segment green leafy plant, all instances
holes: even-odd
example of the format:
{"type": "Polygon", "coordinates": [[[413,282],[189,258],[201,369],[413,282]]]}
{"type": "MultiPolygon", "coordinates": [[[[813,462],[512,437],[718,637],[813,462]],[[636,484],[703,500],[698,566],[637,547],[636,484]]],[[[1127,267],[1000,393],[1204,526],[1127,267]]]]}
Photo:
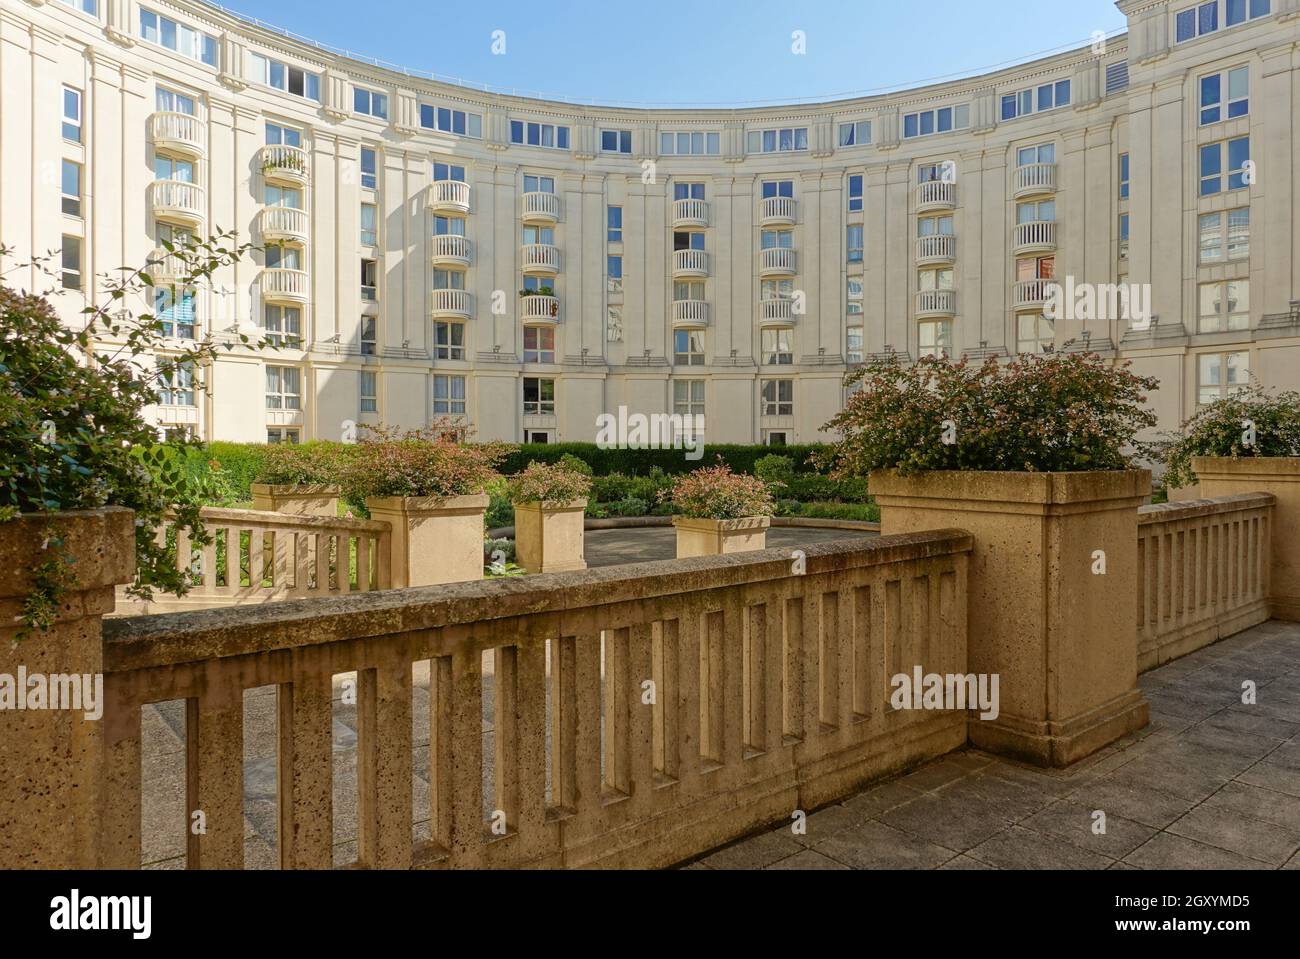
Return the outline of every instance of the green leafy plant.
{"type": "Polygon", "coordinates": [[[794,462],[788,457],[777,454],[770,454],[757,460],[754,466],[754,474],[770,484],[780,484],[787,487],[795,476],[794,462]]]}
{"type": "Polygon", "coordinates": [[[549,286],[542,286],[535,290],[527,289],[522,289],[518,292],[520,297],[542,296],[553,296],[554,292],[553,288],[549,286]]]}
{"type": "Polygon", "coordinates": [[[431,497],[440,499],[482,493],[490,482],[499,475],[496,468],[510,452],[511,446],[500,442],[480,443],[463,442],[464,429],[439,424],[425,429],[402,432],[384,427],[371,427],[343,468],[341,478],[346,492],[355,497],[431,497]]]}
{"type": "Polygon", "coordinates": [[[1178,433],[1166,435],[1158,444],[1160,456],[1166,467],[1164,481],[1167,487],[1175,488],[1192,485],[1197,481],[1191,466],[1194,456],[1210,456],[1238,458],[1300,456],[1300,393],[1290,391],[1271,394],[1254,381],[1249,386],[1232,395],[1221,398],[1199,410],[1182,425],[1178,433]]]}
{"type": "Polygon", "coordinates": [[[544,507],[560,506],[589,496],[592,486],[591,477],[566,463],[549,464],[533,462],[522,472],[510,480],[509,486],[512,500],[516,503],[539,503],[544,507]]]}
{"type": "Polygon", "coordinates": [[[284,486],[339,484],[350,460],[356,456],[357,445],[327,442],[303,444],[275,444],[267,446],[255,475],[254,482],[284,486]]]}
{"type": "Polygon", "coordinates": [[[677,513],[686,517],[724,520],[773,515],[776,505],[772,491],[768,484],[756,476],[734,473],[724,463],[716,466],[703,468],[676,479],[671,488],[660,494],[661,501],[671,504],[677,513]]]}
{"type": "Polygon", "coordinates": [[[1021,357],[1003,364],[992,358],[979,365],[927,356],[908,368],[885,359],[850,373],[845,382],[854,389],[843,410],[823,428],[841,434],[842,440],[814,458],[837,476],[862,477],[877,469],[895,469],[904,474],[933,470],[965,470],[1042,472],[1123,470],[1131,467],[1144,448],[1135,437],[1158,421],[1155,412],[1147,405],[1145,393],[1159,385],[1154,378],[1136,376],[1126,363],[1114,367],[1095,354],[1056,353],[1021,357]]]}

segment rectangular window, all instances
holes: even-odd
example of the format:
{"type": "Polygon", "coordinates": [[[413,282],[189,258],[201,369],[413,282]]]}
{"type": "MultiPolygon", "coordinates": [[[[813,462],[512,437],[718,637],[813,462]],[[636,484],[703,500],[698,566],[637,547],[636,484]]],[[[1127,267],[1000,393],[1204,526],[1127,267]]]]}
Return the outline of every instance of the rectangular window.
{"type": "Polygon", "coordinates": [[[1228,211],[1201,215],[1199,219],[1199,261],[1201,265],[1212,265],[1229,260],[1243,259],[1249,257],[1250,223],[1250,211],[1248,207],[1228,211]],[[1227,225],[1226,231],[1224,225],[1225,217],[1227,225]]]}
{"type": "Polygon", "coordinates": [[[194,166],[191,161],[177,159],[155,154],[154,163],[155,180],[170,180],[189,183],[194,182],[194,166]]]}
{"type": "Polygon", "coordinates": [[[848,316],[863,316],[863,281],[861,277],[851,277],[846,280],[846,312],[848,316]]]}
{"type": "Polygon", "coordinates": [[[761,412],[763,416],[793,416],[793,393],[794,381],[786,379],[780,380],[761,380],[761,412]]]}
{"type": "Polygon", "coordinates": [[[265,248],[264,258],[266,267],[272,269],[301,270],[301,251],[295,247],[272,245],[265,248]]]}
{"type": "Polygon", "coordinates": [[[360,237],[362,245],[371,246],[377,246],[377,208],[375,204],[362,203],[360,209],[360,237]]]}
{"type": "Polygon", "coordinates": [[[524,193],[547,193],[554,194],[555,190],[554,178],[550,177],[525,174],[524,179],[524,193]]]}
{"type": "Polygon", "coordinates": [[[1200,95],[1200,124],[1204,125],[1245,116],[1249,113],[1249,68],[1245,66],[1201,77],[1199,85],[1200,95]]]}
{"type": "Polygon", "coordinates": [[[674,380],[673,385],[674,414],[681,415],[702,416],[705,412],[705,380],[674,380]]]}
{"type": "Polygon", "coordinates": [[[320,75],[250,52],[248,56],[251,81],[300,97],[320,102],[320,75]]]}
{"type": "Polygon", "coordinates": [[[962,104],[957,106],[919,112],[904,115],[904,127],[903,136],[908,139],[917,137],[949,132],[969,128],[969,104],[962,104]]]}
{"type": "Polygon", "coordinates": [[[387,95],[376,91],[372,91],[361,87],[354,87],[354,112],[383,119],[388,119],[388,100],[387,95]]]}
{"type": "Polygon", "coordinates": [[[446,181],[465,182],[466,179],[464,166],[445,163],[436,161],[433,165],[433,177],[434,181],[446,181]]]}
{"type": "Polygon", "coordinates": [[[917,237],[942,236],[952,236],[954,228],[952,215],[940,215],[942,216],[920,217],[917,221],[917,237]]]}
{"type": "Polygon", "coordinates": [[[160,406],[178,407],[195,407],[194,368],[190,363],[171,362],[159,367],[157,385],[160,406]]]}
{"type": "Polygon", "coordinates": [[[266,144],[271,145],[284,145],[298,148],[302,148],[302,132],[298,129],[268,122],[265,126],[266,144]]]}
{"type": "Polygon", "coordinates": [[[81,217],[81,165],[64,158],[62,165],[61,187],[62,191],[62,212],[67,215],[81,217]]]}
{"type": "Polygon", "coordinates": [[[607,286],[609,292],[621,292],[623,276],[623,259],[621,255],[612,254],[607,256],[607,286]]]}
{"type": "Polygon", "coordinates": [[[1249,280],[1237,280],[1200,284],[1198,290],[1199,315],[1198,332],[1209,333],[1245,330],[1249,329],[1249,280]]]}
{"type": "Polygon", "coordinates": [[[267,444],[298,444],[300,441],[300,431],[296,429],[284,428],[268,428],[267,433],[267,444]]]}
{"type": "Polygon", "coordinates": [[[455,270],[435,269],[432,272],[432,289],[437,290],[465,290],[465,272],[455,270]]]}
{"type": "Polygon", "coordinates": [[[276,305],[265,305],[264,310],[264,322],[265,340],[278,347],[301,348],[301,310],[296,307],[284,307],[276,305]]]}
{"type": "Polygon", "coordinates": [[[302,191],[291,187],[283,187],[272,184],[266,184],[264,190],[264,201],[266,206],[293,209],[302,209],[303,197],[302,191]]]}
{"type": "Polygon", "coordinates": [[[377,373],[372,371],[360,371],[359,386],[360,412],[364,413],[371,412],[377,412],[377,373]]]}
{"type": "Polygon", "coordinates": [[[862,327],[848,327],[846,338],[846,361],[851,364],[862,363],[864,359],[864,332],[862,327]]]}
{"type": "Polygon", "coordinates": [[[621,206],[609,206],[607,209],[607,238],[608,242],[617,242],[621,243],[623,239],[623,231],[622,229],[623,221],[622,215],[623,211],[621,206]]]}
{"type": "Polygon", "coordinates": [[[465,220],[461,218],[438,215],[434,217],[434,236],[466,236],[465,220]]]}
{"type": "Polygon", "coordinates": [[[952,356],[952,322],[947,320],[922,322],[918,324],[918,356],[948,357],[952,356]]]}
{"type": "Polygon", "coordinates": [[[660,132],[660,154],[665,156],[682,155],[720,155],[720,132],[693,131],[691,132],[660,132]]]}
{"type": "Polygon", "coordinates": [[[860,174],[849,175],[848,182],[848,212],[861,212],[863,209],[863,194],[864,176],[860,174]]]}
{"type": "Polygon", "coordinates": [[[849,123],[843,123],[839,125],[839,132],[838,145],[842,147],[870,145],[872,138],[871,121],[858,121],[849,123]]]}
{"type": "Polygon", "coordinates": [[[1209,404],[1232,395],[1248,387],[1249,373],[1249,354],[1245,352],[1231,352],[1233,353],[1205,354],[1198,357],[1198,403],[1202,405],[1209,404]]]}
{"type": "Polygon", "coordinates": [[[763,199],[767,199],[780,197],[785,198],[793,198],[793,180],[768,180],[761,183],[761,194],[763,199]]]}
{"type": "Polygon", "coordinates": [[[691,199],[696,200],[704,200],[706,195],[706,185],[701,182],[675,182],[673,186],[674,190],[674,201],[691,199]]]}
{"type": "Polygon", "coordinates": [[[1055,200],[1024,202],[1017,204],[1017,223],[1022,224],[1036,222],[1051,222],[1055,220],[1055,200]]]}
{"type": "Polygon", "coordinates": [[[1001,99],[1001,119],[1005,121],[1037,113],[1061,108],[1070,104],[1072,97],[1072,82],[1067,79],[1003,95],[1001,99]]]}
{"type": "Polygon", "coordinates": [[[523,414],[528,415],[555,415],[555,381],[552,379],[524,377],[523,382],[523,414]]]}
{"type": "Polygon", "coordinates": [[[98,0],[59,0],[65,5],[94,17],[98,17],[98,0]]]}
{"type": "Polygon", "coordinates": [[[372,259],[361,259],[360,264],[360,275],[361,297],[364,301],[375,301],[377,297],[377,261],[372,259]]]}
{"type": "Polygon", "coordinates": [[[361,187],[372,190],[377,189],[377,155],[375,150],[363,147],[360,152],[361,182],[361,187]]]}
{"type": "Polygon", "coordinates": [[[62,239],[61,256],[61,275],[63,288],[71,290],[82,290],[81,242],[78,237],[64,235],[62,239]]]}
{"type": "Polygon", "coordinates": [[[281,366],[266,366],[266,409],[301,410],[301,370],[295,367],[281,366]]]}
{"type": "Polygon", "coordinates": [[[464,415],[466,411],[466,378],[462,376],[437,374],[433,378],[433,413],[437,415],[464,415]]]}
{"type": "Polygon", "coordinates": [[[703,281],[695,280],[691,281],[685,280],[676,280],[673,285],[673,302],[694,301],[700,301],[705,299],[705,285],[703,281]]]}
{"type": "Polygon", "coordinates": [[[1224,192],[1226,174],[1226,190],[1230,191],[1247,187],[1247,165],[1250,160],[1250,141],[1249,136],[1205,145],[1200,148],[1200,195],[1204,197],[1224,192]]]}
{"type": "Polygon", "coordinates": [[[160,112],[180,113],[193,117],[196,113],[196,101],[192,97],[161,87],[157,87],[155,93],[156,110],[160,112]]]}
{"type": "Polygon", "coordinates": [[[375,355],[377,351],[377,317],[371,316],[361,316],[359,334],[360,350],[362,355],[375,355]]]}
{"type": "Polygon", "coordinates": [[[863,246],[864,228],[862,224],[852,224],[847,227],[847,262],[852,263],[863,263],[863,246]]]}
{"type": "Polygon", "coordinates": [[[806,127],[747,131],[746,152],[750,154],[805,151],[808,149],[808,132],[806,127]]]}
{"type": "Polygon", "coordinates": [[[551,327],[543,327],[529,326],[524,328],[524,350],[523,357],[525,363],[555,363],[555,330],[551,327]]]}
{"type": "Polygon", "coordinates": [[[1119,199],[1124,200],[1130,198],[1130,156],[1127,152],[1119,155],[1119,199]]]}
{"type": "Polygon", "coordinates": [[[1046,143],[1017,149],[1017,167],[1022,167],[1037,164],[1049,164],[1055,162],[1055,145],[1051,143],[1046,143]]]}
{"type": "Polygon", "coordinates": [[[463,360],[465,356],[465,327],[464,323],[439,321],[435,323],[435,358],[445,360],[463,360]]]}
{"type": "Polygon", "coordinates": [[[793,331],[789,329],[763,329],[761,333],[761,359],[763,365],[793,365],[793,331]]]}
{"type": "Polygon", "coordinates": [[[216,38],[159,14],[140,8],[140,36],[147,42],[162,46],[212,67],[217,66],[217,42],[216,38]]]}
{"type": "Polygon", "coordinates": [[[1046,353],[1053,349],[1055,340],[1054,320],[1038,314],[1022,314],[1017,317],[1018,354],[1033,354],[1046,353]]]}
{"type": "Polygon", "coordinates": [[[561,149],[569,149],[569,126],[560,126],[549,124],[512,120],[510,124],[511,142],[515,144],[561,149]]]}
{"type": "Polygon", "coordinates": [[[77,143],[82,143],[82,95],[79,90],[64,86],[63,91],[63,110],[62,133],[63,139],[77,143]]]}
{"type": "Polygon", "coordinates": [[[437,107],[427,104],[420,104],[420,125],[424,128],[461,136],[481,138],[482,132],[482,115],[455,109],[437,107]]]}
{"type": "Polygon", "coordinates": [[[632,154],[632,132],[628,130],[612,130],[604,129],[600,131],[602,152],[627,154],[632,154]]]}
{"type": "Polygon", "coordinates": [[[1119,220],[1118,235],[1118,257],[1122,260],[1127,260],[1129,253],[1130,214],[1120,214],[1119,220]]]}
{"type": "Polygon", "coordinates": [[[674,335],[674,365],[681,366],[702,366],[705,362],[703,335],[702,331],[696,330],[675,330],[674,335]]]}
{"type": "Polygon", "coordinates": [[[153,289],[155,318],[161,324],[163,336],[191,340],[195,337],[195,294],[193,290],[170,287],[153,289]]]}

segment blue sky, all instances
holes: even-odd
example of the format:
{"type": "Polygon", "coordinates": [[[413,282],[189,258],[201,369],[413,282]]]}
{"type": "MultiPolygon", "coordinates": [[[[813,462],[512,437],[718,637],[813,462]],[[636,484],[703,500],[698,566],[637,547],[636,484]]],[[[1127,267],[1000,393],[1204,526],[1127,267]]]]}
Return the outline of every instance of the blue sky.
{"type": "Polygon", "coordinates": [[[1036,5],[1017,0],[931,0],[927,3],[869,0],[702,0],[680,3],[579,0],[488,0],[421,3],[416,0],[276,0],[225,0],[226,7],[316,40],[412,68],[531,94],[558,95],[587,102],[743,103],[831,97],[920,84],[928,80],[976,72],[1087,41],[1094,31],[1121,31],[1126,23],[1111,0],[1054,0],[1036,5]],[[791,34],[797,29],[806,33],[806,55],[793,55],[791,34]],[[505,55],[493,55],[491,47],[493,30],[505,31],[505,55]]]}

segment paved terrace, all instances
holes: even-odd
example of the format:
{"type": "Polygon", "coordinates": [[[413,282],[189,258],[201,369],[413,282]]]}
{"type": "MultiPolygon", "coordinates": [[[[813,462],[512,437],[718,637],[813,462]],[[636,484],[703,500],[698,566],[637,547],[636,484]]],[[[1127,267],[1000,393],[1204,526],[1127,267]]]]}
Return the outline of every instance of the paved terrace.
{"type": "Polygon", "coordinates": [[[788,826],[735,843],[686,867],[698,869],[1300,869],[1300,624],[1270,622],[1145,674],[1139,681],[1151,705],[1151,726],[1065,771],[1043,771],[974,751],[957,752],[808,816],[806,835],[794,836],[788,826]],[[1242,705],[1242,683],[1257,684],[1257,705],[1242,705]],[[1106,834],[1092,834],[1095,810],[1106,812],[1106,834]]]}

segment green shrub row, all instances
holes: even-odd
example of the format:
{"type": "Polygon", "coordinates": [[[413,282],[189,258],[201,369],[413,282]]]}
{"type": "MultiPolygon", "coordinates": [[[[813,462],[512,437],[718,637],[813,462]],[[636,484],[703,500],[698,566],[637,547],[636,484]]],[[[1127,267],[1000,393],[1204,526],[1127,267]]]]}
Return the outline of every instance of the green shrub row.
{"type": "Polygon", "coordinates": [[[814,445],[790,446],[779,448],[757,445],[705,445],[702,460],[686,460],[684,450],[664,449],[631,450],[627,449],[602,449],[592,443],[561,443],[557,444],[527,444],[519,446],[503,464],[501,472],[511,475],[520,472],[532,461],[552,463],[569,454],[587,463],[596,477],[617,473],[632,476],[647,476],[655,466],[668,475],[686,474],[702,467],[716,465],[719,458],[734,471],[753,474],[758,460],[776,451],[794,461],[796,473],[816,472],[816,467],[807,461],[810,454],[825,447],[814,445]]]}

